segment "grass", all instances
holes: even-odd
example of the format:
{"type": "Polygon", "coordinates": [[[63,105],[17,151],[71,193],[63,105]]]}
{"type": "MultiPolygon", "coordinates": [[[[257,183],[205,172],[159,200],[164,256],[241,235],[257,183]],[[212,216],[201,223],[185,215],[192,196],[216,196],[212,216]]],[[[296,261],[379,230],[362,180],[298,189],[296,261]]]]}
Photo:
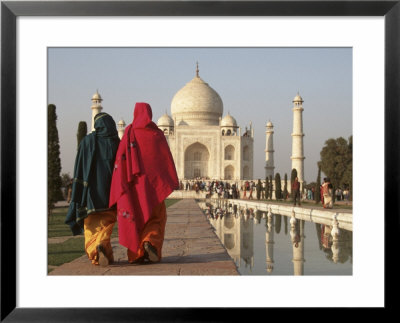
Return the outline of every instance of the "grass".
{"type": "Polygon", "coordinates": [[[50,217],[48,223],[48,237],[58,237],[71,236],[72,234],[70,228],[67,224],[64,223],[68,208],[66,207],[62,207],[58,208],[54,208],[53,213],[50,217]]]}
{"type": "MultiPolygon", "coordinates": [[[[61,207],[59,208],[55,208],[48,222],[48,238],[57,237],[66,237],[70,236],[71,238],[61,243],[48,243],[48,266],[59,266],[80,257],[85,254],[84,245],[84,237],[73,238],[70,227],[64,223],[68,208],[66,207],[61,207]]],[[[181,199],[165,199],[166,207],[168,207],[179,201],[181,199]]],[[[118,237],[118,222],[114,226],[111,238],[118,237]]],[[[48,272],[52,272],[53,268],[48,268],[48,272]]]]}
{"type": "Polygon", "coordinates": [[[167,208],[172,205],[181,200],[182,199],[166,199],[165,202],[167,208]]]}
{"type": "Polygon", "coordinates": [[[62,243],[53,243],[48,245],[48,265],[53,266],[58,266],[64,263],[69,262],[81,256],[85,253],[84,248],[84,236],[77,238],[72,238],[62,243]]]}

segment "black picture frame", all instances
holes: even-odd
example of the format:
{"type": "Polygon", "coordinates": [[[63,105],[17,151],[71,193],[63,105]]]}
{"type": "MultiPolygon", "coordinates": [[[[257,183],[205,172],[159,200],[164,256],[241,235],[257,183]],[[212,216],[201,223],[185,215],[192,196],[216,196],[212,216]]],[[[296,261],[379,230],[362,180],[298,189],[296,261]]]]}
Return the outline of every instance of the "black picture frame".
{"type": "MultiPolygon", "coordinates": [[[[385,309],[391,310],[393,305],[390,301],[390,288],[396,288],[398,281],[397,275],[390,275],[391,265],[396,246],[388,242],[391,237],[397,237],[400,225],[399,216],[399,150],[400,70],[400,0],[390,1],[385,0],[373,1],[273,1],[263,0],[260,1],[77,1],[1,1],[1,8],[1,286],[1,321],[10,322],[84,322],[88,321],[105,322],[133,322],[152,321],[156,322],[223,321],[235,321],[239,318],[238,313],[244,308],[209,308],[205,310],[201,308],[89,308],[17,308],[16,303],[16,203],[17,199],[16,166],[17,162],[16,149],[16,34],[16,19],[20,16],[384,16],[385,20],[385,160],[385,207],[385,309]]],[[[253,309],[255,315],[262,309],[253,309]]]]}

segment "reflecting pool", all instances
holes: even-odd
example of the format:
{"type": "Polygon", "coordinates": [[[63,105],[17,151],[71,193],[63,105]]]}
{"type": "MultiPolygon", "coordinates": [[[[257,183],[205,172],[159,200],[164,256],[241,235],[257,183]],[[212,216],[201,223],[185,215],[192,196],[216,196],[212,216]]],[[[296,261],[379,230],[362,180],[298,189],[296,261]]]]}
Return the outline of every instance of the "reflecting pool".
{"type": "Polygon", "coordinates": [[[240,208],[233,204],[225,205],[216,201],[197,200],[198,203],[210,222],[221,242],[235,263],[241,275],[352,275],[352,232],[329,225],[305,221],[282,215],[240,208]]]}

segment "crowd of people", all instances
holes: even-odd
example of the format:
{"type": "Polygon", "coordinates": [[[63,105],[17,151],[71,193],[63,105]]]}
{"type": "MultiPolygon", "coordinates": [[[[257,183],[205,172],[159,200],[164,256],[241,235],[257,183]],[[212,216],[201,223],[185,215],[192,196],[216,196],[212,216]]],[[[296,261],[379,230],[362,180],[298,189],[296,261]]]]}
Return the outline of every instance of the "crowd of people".
{"type": "Polygon", "coordinates": [[[259,198],[265,199],[265,182],[263,183],[259,182],[259,186],[253,181],[245,181],[233,182],[217,180],[210,180],[198,178],[194,180],[186,180],[180,181],[180,190],[187,191],[194,191],[197,193],[206,193],[207,197],[218,196],[218,198],[241,199],[261,199],[259,198]]]}
{"type": "MultiPolygon", "coordinates": [[[[211,180],[203,178],[198,178],[194,180],[181,180],[180,183],[179,189],[185,191],[194,191],[197,193],[206,193],[206,198],[216,197],[230,199],[239,199],[260,200],[271,199],[271,194],[266,190],[267,182],[259,180],[257,182],[252,180],[232,181],[211,180]]],[[[324,178],[324,182],[320,186],[320,193],[321,203],[324,208],[333,208],[333,194],[335,194],[336,201],[349,201],[349,192],[348,188],[342,189],[339,187],[333,193],[333,187],[329,178],[324,178]]],[[[301,186],[297,177],[291,185],[291,193],[282,191],[281,194],[282,199],[292,199],[294,205],[301,206],[301,201],[315,201],[315,187],[305,188],[301,193],[301,186]]]]}

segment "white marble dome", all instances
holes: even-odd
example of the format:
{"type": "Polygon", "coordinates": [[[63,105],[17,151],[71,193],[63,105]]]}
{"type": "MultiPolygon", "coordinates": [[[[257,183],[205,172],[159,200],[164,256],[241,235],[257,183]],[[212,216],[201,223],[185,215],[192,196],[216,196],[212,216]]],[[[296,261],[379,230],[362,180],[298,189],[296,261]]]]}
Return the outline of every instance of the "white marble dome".
{"type": "Polygon", "coordinates": [[[221,124],[222,127],[237,127],[237,123],[235,119],[228,113],[228,115],[227,115],[222,119],[221,124]]]}
{"type": "Polygon", "coordinates": [[[124,120],[122,118],[118,123],[118,125],[123,126],[127,125],[126,124],[124,120]]]}
{"type": "Polygon", "coordinates": [[[183,120],[188,125],[219,125],[219,118],[222,117],[223,111],[223,103],[218,93],[213,89],[197,75],[196,77],[195,77],[176,93],[171,102],[171,115],[178,120],[183,120]]]}
{"type": "Polygon", "coordinates": [[[298,93],[293,100],[293,102],[304,102],[302,98],[299,94],[300,93],[298,93]]]}
{"type": "Polygon", "coordinates": [[[159,118],[157,122],[157,126],[161,127],[164,126],[174,126],[174,122],[172,118],[166,113],[164,115],[159,118]]]}
{"type": "Polygon", "coordinates": [[[269,127],[273,127],[273,125],[271,121],[269,121],[266,126],[269,127]]]}

